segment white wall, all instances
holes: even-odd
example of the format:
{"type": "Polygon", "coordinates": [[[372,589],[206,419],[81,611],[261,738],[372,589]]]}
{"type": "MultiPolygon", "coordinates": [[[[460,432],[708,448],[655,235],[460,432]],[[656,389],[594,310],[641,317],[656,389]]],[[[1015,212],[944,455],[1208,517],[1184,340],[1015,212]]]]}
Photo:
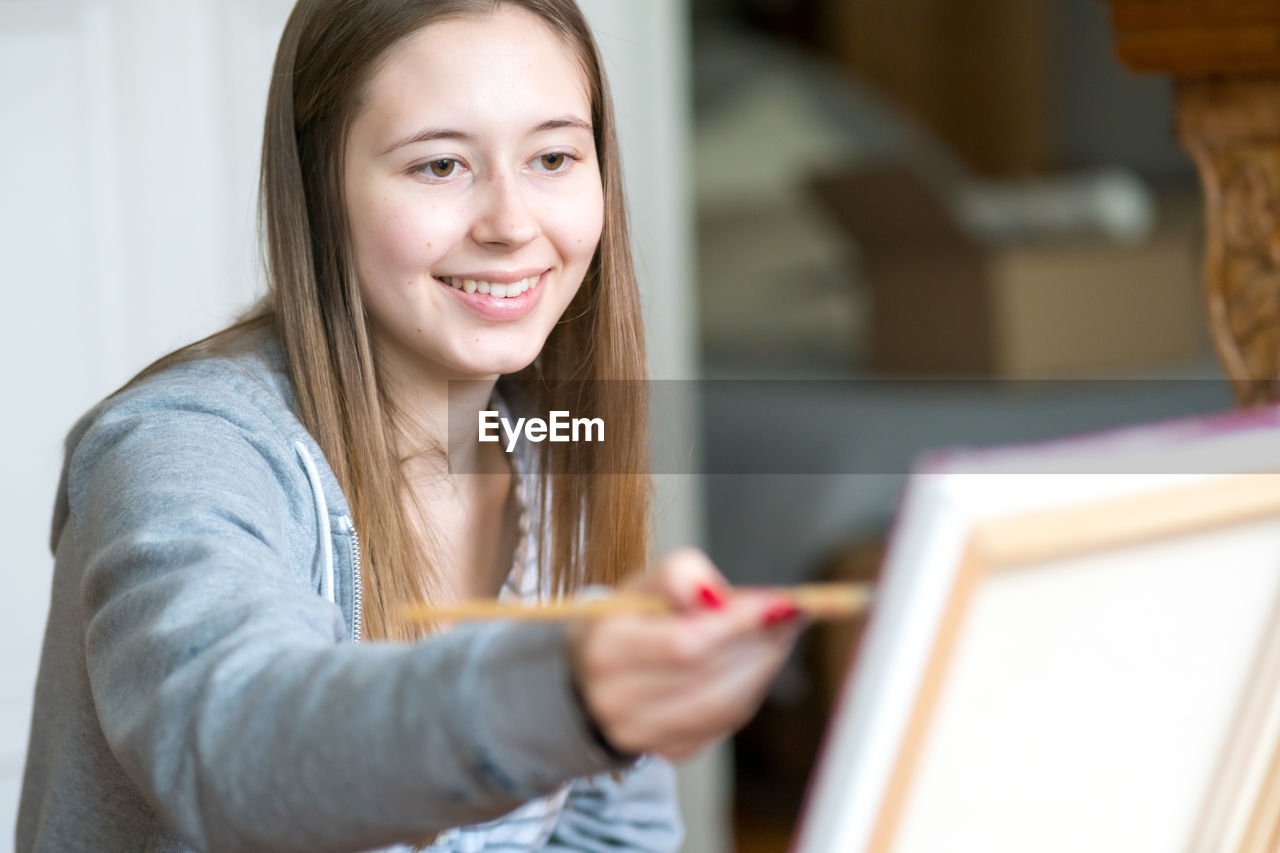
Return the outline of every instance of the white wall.
{"type": "MultiPolygon", "coordinates": [[[[661,379],[690,379],[698,376],[694,280],[691,160],[691,102],[689,0],[579,0],[589,17],[605,60],[615,100],[637,268],[644,300],[651,376],[661,379]]],[[[727,747],[723,745],[680,767],[682,806],[687,830],[686,851],[717,853],[730,849],[729,802],[731,772],[727,747]]],[[[656,554],[687,544],[704,544],[703,485],[697,476],[668,474],[655,477],[656,554]]],[[[684,412],[684,423],[689,435],[698,434],[692,412],[684,412]]]]}
{"type": "MultiPolygon", "coordinates": [[[[650,372],[656,379],[691,379],[698,375],[692,221],[691,140],[692,82],[690,76],[689,0],[581,0],[602,51],[616,106],[637,270],[644,298],[650,372]]],[[[708,853],[731,849],[728,807],[731,774],[727,748],[721,746],[680,767],[681,796],[687,834],[685,850],[708,853]]],[[[666,474],[654,477],[655,551],[660,554],[679,546],[704,543],[703,485],[697,476],[666,474]]],[[[692,412],[682,412],[689,435],[698,433],[692,412]]]]}
{"type": "MultiPolygon", "coordinates": [[[[7,368],[0,442],[0,513],[8,528],[5,576],[10,607],[0,639],[0,838],[11,838],[51,571],[46,532],[61,458],[61,439],[77,415],[155,357],[224,324],[251,301],[259,286],[252,238],[257,156],[271,60],[290,0],[0,0],[0,189],[0,237],[6,269],[0,280],[0,360],[7,368]]],[[[681,377],[693,374],[690,217],[685,186],[688,83],[686,0],[588,0],[584,4],[599,33],[615,92],[656,376],[681,377]]],[[[659,484],[659,548],[700,539],[696,480],[659,484]]],[[[722,849],[722,826],[716,818],[718,762],[695,764],[690,850],[722,849]]]]}
{"type": "Polygon", "coordinates": [[[0,359],[7,366],[5,416],[0,421],[0,515],[8,524],[6,572],[9,606],[0,645],[0,835],[11,838],[51,570],[46,534],[61,457],[61,438],[79,414],[159,354],[223,324],[254,292],[251,238],[257,143],[273,46],[287,10],[283,2],[171,2],[167,0],[0,0],[0,111],[7,129],[0,139],[0,232],[4,243],[3,310],[0,314],[0,359]]]}

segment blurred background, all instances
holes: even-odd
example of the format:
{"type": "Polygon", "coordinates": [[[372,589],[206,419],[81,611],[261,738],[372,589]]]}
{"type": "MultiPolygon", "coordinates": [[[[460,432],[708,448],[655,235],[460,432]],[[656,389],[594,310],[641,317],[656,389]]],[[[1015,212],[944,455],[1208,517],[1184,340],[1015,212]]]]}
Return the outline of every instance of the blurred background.
{"type": "MultiPolygon", "coordinates": [[[[582,0],[602,45],[615,94],[655,378],[703,380],[693,409],[674,413],[701,445],[701,463],[657,476],[657,550],[700,542],[736,584],[874,578],[910,460],[927,447],[1029,440],[1231,406],[1231,397],[1212,355],[1199,290],[1202,214],[1193,166],[1173,141],[1170,83],[1127,73],[1114,61],[1104,2],[1081,0],[582,0]]],[[[0,642],[0,833],[12,831],[51,566],[45,538],[64,434],[78,415],[158,355],[223,325],[259,292],[252,217],[257,151],[270,62],[290,0],[0,0],[0,107],[8,131],[0,141],[0,233],[6,252],[0,355],[9,366],[0,462],[0,510],[9,523],[11,612],[0,642]]],[[[735,740],[682,770],[691,851],[785,851],[829,710],[857,641],[857,624],[811,631],[754,722],[735,740]]]]}
{"type": "MultiPolygon", "coordinates": [[[[692,152],[700,369],[708,379],[701,408],[708,545],[712,556],[739,584],[874,578],[910,460],[924,448],[1040,439],[1231,406],[1231,396],[1213,356],[1200,289],[1203,213],[1194,165],[1175,142],[1170,81],[1128,73],[1114,58],[1107,4],[1094,0],[694,0],[692,7],[692,152]]],[[[811,631],[753,724],[734,740],[735,849],[758,853],[787,850],[822,733],[861,630],[857,624],[811,631]]]]}

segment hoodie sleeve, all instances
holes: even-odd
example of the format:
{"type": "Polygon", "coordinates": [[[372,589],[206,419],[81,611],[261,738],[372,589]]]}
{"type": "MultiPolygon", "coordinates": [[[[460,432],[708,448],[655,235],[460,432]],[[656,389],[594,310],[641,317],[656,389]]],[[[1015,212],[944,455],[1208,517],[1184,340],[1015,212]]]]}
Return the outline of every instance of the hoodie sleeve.
{"type": "Polygon", "coordinates": [[[645,756],[631,769],[618,774],[608,774],[577,780],[572,784],[568,800],[546,849],[555,853],[604,853],[622,851],[637,853],[673,853],[679,849],[683,839],[683,827],[677,806],[675,775],[669,763],[655,756],[645,756]]]}
{"type": "Polygon", "coordinates": [[[113,755],[156,811],[188,844],[205,851],[360,851],[498,816],[526,799],[548,793],[569,778],[614,768],[593,742],[571,688],[561,627],[492,624],[457,630],[417,644],[348,644],[340,610],[310,589],[310,553],[301,554],[297,530],[316,521],[290,490],[303,476],[282,441],[277,448],[265,433],[204,410],[105,415],[84,434],[68,468],[69,524],[81,559],[80,606],[93,708],[113,755]]]}

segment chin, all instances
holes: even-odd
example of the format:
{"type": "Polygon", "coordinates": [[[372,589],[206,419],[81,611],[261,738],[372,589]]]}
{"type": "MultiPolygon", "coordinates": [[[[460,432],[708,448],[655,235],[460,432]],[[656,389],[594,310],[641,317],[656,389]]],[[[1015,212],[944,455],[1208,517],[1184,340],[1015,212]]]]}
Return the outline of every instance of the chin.
{"type": "Polygon", "coordinates": [[[514,374],[528,367],[536,358],[541,348],[537,348],[527,352],[515,353],[509,352],[495,353],[490,357],[478,359],[474,357],[468,358],[462,358],[457,361],[458,372],[467,375],[479,377],[514,374]]]}

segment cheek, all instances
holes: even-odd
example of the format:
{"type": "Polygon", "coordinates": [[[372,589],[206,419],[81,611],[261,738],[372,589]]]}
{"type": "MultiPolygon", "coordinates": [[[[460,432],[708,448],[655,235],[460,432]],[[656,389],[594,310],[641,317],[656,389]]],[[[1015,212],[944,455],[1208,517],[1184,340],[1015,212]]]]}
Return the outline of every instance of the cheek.
{"type": "Polygon", "coordinates": [[[461,218],[436,204],[428,205],[401,203],[392,198],[380,198],[353,211],[351,225],[358,272],[366,285],[392,277],[406,280],[420,276],[461,237],[457,225],[461,218]]]}
{"type": "Polygon", "coordinates": [[[557,240],[565,254],[574,260],[585,264],[593,254],[601,236],[604,216],[602,192],[597,183],[583,192],[578,194],[573,205],[567,208],[556,221],[557,240]]]}

